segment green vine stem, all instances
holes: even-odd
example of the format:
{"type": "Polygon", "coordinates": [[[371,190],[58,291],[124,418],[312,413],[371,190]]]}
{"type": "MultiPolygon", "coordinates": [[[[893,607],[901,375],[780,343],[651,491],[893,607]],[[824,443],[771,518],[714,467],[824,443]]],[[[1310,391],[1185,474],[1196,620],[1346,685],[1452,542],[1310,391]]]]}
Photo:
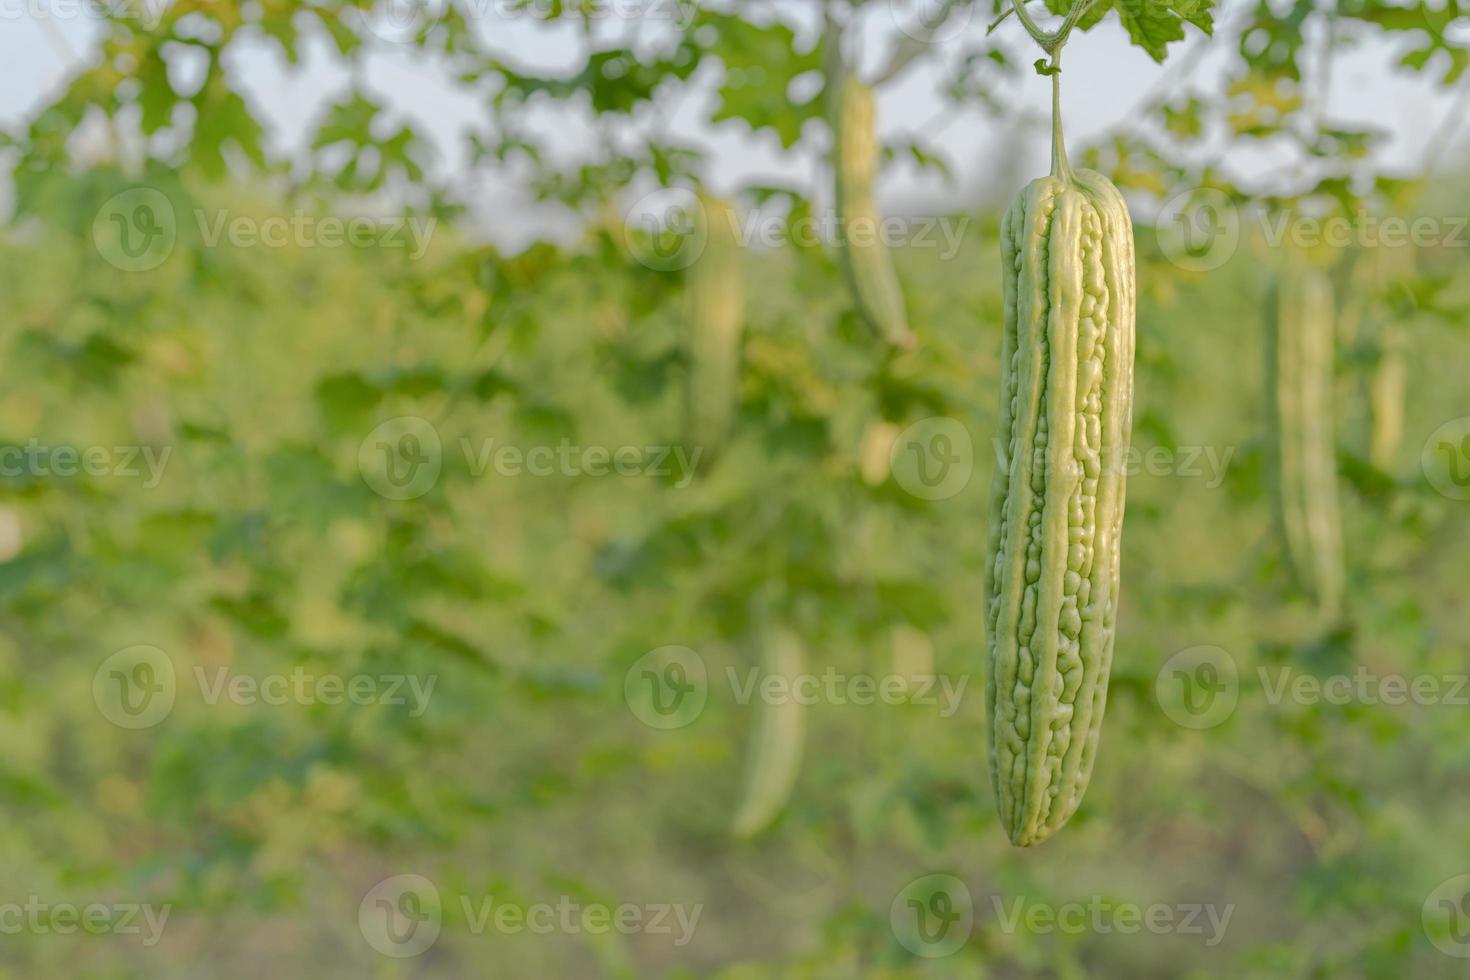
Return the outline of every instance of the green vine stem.
{"type": "Polygon", "coordinates": [[[1059,178],[1069,184],[1074,182],[1075,176],[1068,159],[1065,147],[1061,118],[1060,89],[1060,45],[1051,54],[1050,70],[1052,86],[1052,176],[1059,178]]]}
{"type": "Polygon", "coordinates": [[[1070,183],[1074,180],[1074,174],[1066,154],[1061,121],[1060,93],[1061,51],[1072,31],[1091,6],[1094,0],[1074,0],[1063,23],[1053,32],[1045,32],[1026,11],[1024,5],[1025,0],[1011,0],[1012,8],[1028,33],[1050,58],[1049,65],[1043,70],[1038,60],[1038,70],[1052,77],[1052,175],[1070,183]]]}

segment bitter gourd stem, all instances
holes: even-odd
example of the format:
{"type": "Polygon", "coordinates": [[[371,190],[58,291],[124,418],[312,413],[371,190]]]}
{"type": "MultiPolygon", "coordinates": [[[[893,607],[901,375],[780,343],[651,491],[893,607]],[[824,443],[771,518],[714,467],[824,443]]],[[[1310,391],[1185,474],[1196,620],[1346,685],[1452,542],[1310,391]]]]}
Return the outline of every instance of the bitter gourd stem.
{"type": "Polygon", "coordinates": [[[1074,27],[1092,6],[1093,0],[1074,0],[1064,21],[1055,32],[1044,32],[1031,16],[1024,10],[1024,0],[1011,0],[1012,7],[1027,31],[1048,55],[1054,55],[1066,41],[1074,27]]]}
{"type": "Polygon", "coordinates": [[[1024,0],[1011,0],[1012,7],[1026,30],[1050,57],[1047,73],[1052,77],[1052,175],[1070,184],[1074,182],[1074,175],[1066,155],[1061,122],[1060,95],[1060,59],[1061,51],[1073,29],[1091,6],[1094,0],[1074,0],[1064,21],[1055,32],[1045,32],[1024,9],[1024,0]]]}
{"type": "Polygon", "coordinates": [[[1052,175],[1070,184],[1074,183],[1074,175],[1066,154],[1061,118],[1060,91],[1060,59],[1061,49],[1059,45],[1052,53],[1051,59],[1052,103],[1052,175]]]}

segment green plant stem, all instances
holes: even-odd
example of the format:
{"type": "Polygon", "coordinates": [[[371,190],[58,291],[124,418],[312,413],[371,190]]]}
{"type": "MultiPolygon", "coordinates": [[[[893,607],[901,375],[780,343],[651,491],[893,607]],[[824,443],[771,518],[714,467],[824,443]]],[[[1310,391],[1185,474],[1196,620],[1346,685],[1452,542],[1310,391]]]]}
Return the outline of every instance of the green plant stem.
{"type": "Polygon", "coordinates": [[[1052,53],[1050,61],[1052,89],[1052,176],[1059,178],[1070,184],[1074,181],[1075,176],[1068,159],[1065,147],[1062,124],[1060,96],[1060,56],[1061,50],[1059,45],[1052,53]]]}
{"type": "Polygon", "coordinates": [[[1024,0],[1011,0],[1012,7],[1025,28],[1046,54],[1054,56],[1066,42],[1072,30],[1092,5],[1093,0],[1075,0],[1063,22],[1055,32],[1045,32],[1024,9],[1024,0]]]}
{"type": "Polygon", "coordinates": [[[1026,30],[1050,58],[1048,70],[1052,83],[1052,175],[1071,184],[1075,176],[1067,157],[1061,123],[1060,89],[1061,51],[1071,32],[1090,7],[1094,0],[1075,0],[1059,28],[1052,32],[1043,31],[1024,9],[1024,0],[1011,0],[1011,5],[1026,30]]]}

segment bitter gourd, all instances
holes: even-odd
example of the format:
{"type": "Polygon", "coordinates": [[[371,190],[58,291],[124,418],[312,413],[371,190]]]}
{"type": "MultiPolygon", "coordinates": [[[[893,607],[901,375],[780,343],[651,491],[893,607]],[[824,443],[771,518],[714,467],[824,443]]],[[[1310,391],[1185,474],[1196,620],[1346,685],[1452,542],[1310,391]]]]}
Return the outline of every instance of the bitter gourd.
{"type": "Polygon", "coordinates": [[[862,479],[867,485],[876,487],[889,478],[891,471],[891,458],[894,445],[900,433],[899,427],[891,423],[882,420],[870,423],[863,433],[859,454],[859,471],[862,479]]]}
{"type": "Polygon", "coordinates": [[[839,260],[857,316],[877,335],[897,347],[910,347],[913,343],[900,282],[883,235],[883,220],[874,192],[880,154],[875,123],[876,110],[873,90],[849,72],[836,55],[830,55],[828,78],[833,149],[834,196],[839,233],[837,245],[839,260]]]}
{"type": "Polygon", "coordinates": [[[1378,348],[1378,361],[1369,380],[1370,437],[1369,454],[1370,462],[1380,470],[1387,472],[1393,469],[1401,446],[1404,426],[1404,406],[1407,372],[1405,361],[1403,332],[1397,324],[1385,323],[1379,325],[1378,348]]]}
{"type": "MultiPolygon", "coordinates": [[[[779,701],[758,705],[759,714],[751,742],[742,797],[732,822],[732,833],[738,837],[750,837],[768,827],[786,805],[799,774],[805,739],[805,705],[788,696],[779,701]]],[[[762,662],[765,675],[784,678],[787,695],[804,670],[804,655],[800,639],[788,629],[775,629],[763,638],[762,662]]]]}
{"type": "Polygon", "coordinates": [[[1268,291],[1266,315],[1268,330],[1267,378],[1271,399],[1273,430],[1274,499],[1278,521],[1292,573],[1327,615],[1335,613],[1340,606],[1344,585],[1343,554],[1337,486],[1333,414],[1334,301],[1331,283],[1324,271],[1301,256],[1290,256],[1268,291]]]}
{"type": "Polygon", "coordinates": [[[1121,194],[1101,173],[1069,168],[1063,144],[1054,78],[1053,172],[1023,188],[1008,210],[1001,229],[1005,313],[996,469],[992,487],[985,599],[989,670],[986,683],[990,773],[1001,821],[1014,845],[1031,846],[1053,835],[1076,810],[1090,779],[1099,742],[1118,610],[1121,532],[1125,498],[1124,466],[1131,430],[1136,285],[1131,219],[1121,194]]]}
{"type": "Polygon", "coordinates": [[[696,218],[701,224],[702,251],[687,272],[688,332],[686,343],[685,426],[687,443],[711,456],[718,452],[729,436],[739,404],[740,342],[745,314],[744,251],[738,235],[738,215],[731,201],[701,194],[696,218]]]}
{"type": "Polygon", "coordinates": [[[1369,459],[1374,466],[1386,472],[1393,469],[1402,443],[1405,393],[1407,381],[1405,311],[1413,309],[1414,299],[1410,286],[1417,274],[1417,251],[1407,243],[1396,246],[1381,243],[1373,251],[1369,280],[1375,288],[1368,318],[1377,358],[1368,381],[1368,397],[1370,420],[1369,459]]]}

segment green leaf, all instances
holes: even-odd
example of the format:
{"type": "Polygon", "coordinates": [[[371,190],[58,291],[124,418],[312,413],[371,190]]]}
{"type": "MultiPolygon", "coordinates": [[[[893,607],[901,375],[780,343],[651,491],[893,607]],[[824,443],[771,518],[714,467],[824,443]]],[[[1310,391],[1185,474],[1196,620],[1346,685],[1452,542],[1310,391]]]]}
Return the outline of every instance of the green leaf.
{"type": "Polygon", "coordinates": [[[822,69],[819,46],[799,52],[793,29],[778,21],[763,25],[752,23],[740,17],[706,12],[700,19],[700,26],[714,29],[718,37],[716,51],[725,68],[725,77],[719,91],[720,103],[712,118],[713,122],[735,119],[744,121],[756,132],[768,130],[775,134],[784,148],[790,148],[800,140],[805,123],[821,115],[823,104],[822,93],[819,89],[798,102],[793,100],[791,90],[797,77],[822,69]]]}
{"type": "Polygon", "coordinates": [[[1190,0],[1115,0],[1120,18],[1133,43],[1142,48],[1156,61],[1161,63],[1167,58],[1167,45],[1184,39],[1184,22],[1193,23],[1208,34],[1213,32],[1213,24],[1207,3],[1195,3],[1190,0]]]}

